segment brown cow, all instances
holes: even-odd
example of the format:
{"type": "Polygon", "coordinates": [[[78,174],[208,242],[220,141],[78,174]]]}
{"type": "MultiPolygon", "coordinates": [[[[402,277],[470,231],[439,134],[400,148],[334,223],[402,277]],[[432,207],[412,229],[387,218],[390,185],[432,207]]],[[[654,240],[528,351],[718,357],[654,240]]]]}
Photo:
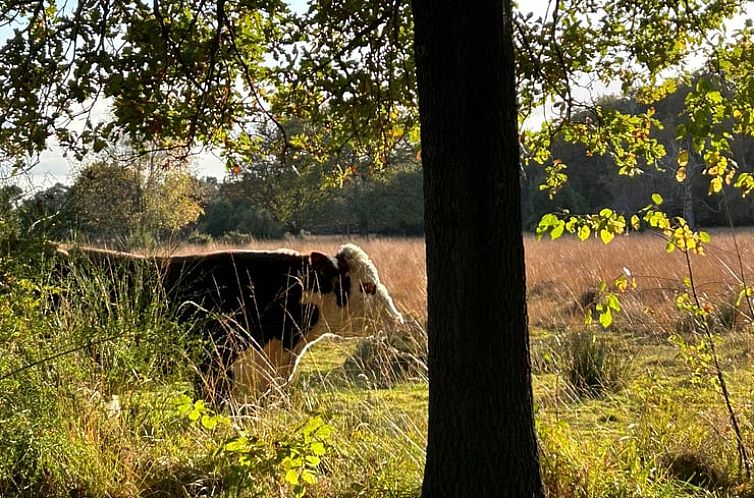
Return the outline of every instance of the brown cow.
{"type": "Polygon", "coordinates": [[[181,320],[193,319],[201,312],[208,318],[202,332],[212,347],[199,366],[201,378],[198,388],[205,399],[216,403],[232,397],[242,401],[270,387],[276,381],[289,379],[300,356],[311,342],[329,332],[341,335],[361,334],[371,324],[381,324],[386,320],[403,321],[369,256],[354,244],[345,244],[334,257],[317,252],[302,254],[291,250],[263,251],[232,250],[185,256],[149,257],[99,249],[84,248],[60,249],[61,253],[70,257],[78,253],[97,267],[122,272],[139,265],[153,265],[171,308],[181,320]]]}

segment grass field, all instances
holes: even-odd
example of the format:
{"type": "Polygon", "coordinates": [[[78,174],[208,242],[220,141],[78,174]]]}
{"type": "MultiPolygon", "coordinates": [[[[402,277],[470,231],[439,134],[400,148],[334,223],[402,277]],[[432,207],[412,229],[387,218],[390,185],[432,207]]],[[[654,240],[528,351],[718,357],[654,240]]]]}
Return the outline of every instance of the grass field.
{"type": "MultiPolygon", "coordinates": [[[[374,259],[399,308],[409,317],[407,325],[374,340],[334,339],[321,342],[307,356],[292,386],[268,396],[260,406],[226,418],[179,396],[189,388],[191,355],[180,351],[182,331],[165,316],[158,302],[138,317],[128,313],[130,295],[124,294],[118,313],[96,304],[97,283],[82,290],[82,297],[53,310],[38,293],[20,280],[10,287],[13,299],[0,302],[0,374],[95,338],[104,361],[92,362],[90,351],[76,350],[0,380],[0,496],[295,496],[324,497],[419,496],[426,430],[426,281],[422,240],[381,239],[359,242],[374,259]],[[308,478],[295,458],[322,457],[308,478]],[[307,424],[319,416],[328,429],[307,434],[307,424]],[[321,440],[328,451],[322,456],[316,444],[321,440]]],[[[678,252],[667,254],[661,238],[644,235],[616,239],[609,247],[596,242],[526,240],[528,286],[535,407],[544,480],[550,497],[589,497],[754,496],[753,480],[746,477],[710,356],[710,345],[688,314],[676,310],[675,300],[689,274],[686,259],[678,252]],[[623,311],[608,330],[583,325],[583,312],[599,299],[599,281],[611,282],[627,270],[638,286],[620,294],[623,311]]],[[[745,301],[734,306],[741,285],[754,283],[751,234],[714,233],[705,257],[691,257],[695,287],[709,316],[710,330],[747,450],[754,451],[754,338],[751,334],[751,310],[745,301]]],[[[285,247],[334,253],[341,240],[316,239],[258,244],[259,249],[285,247]]],[[[178,252],[195,252],[197,248],[182,247],[178,252]]]]}

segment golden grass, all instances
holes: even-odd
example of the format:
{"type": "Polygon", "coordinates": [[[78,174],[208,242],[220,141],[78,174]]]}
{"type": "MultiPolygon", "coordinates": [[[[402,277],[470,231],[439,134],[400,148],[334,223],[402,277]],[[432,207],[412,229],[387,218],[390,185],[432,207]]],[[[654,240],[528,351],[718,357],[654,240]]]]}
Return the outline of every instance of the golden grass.
{"type": "MultiPolygon", "coordinates": [[[[621,296],[625,312],[617,319],[618,325],[640,331],[657,333],[669,331],[678,324],[680,317],[675,310],[674,299],[689,274],[685,257],[680,251],[666,253],[664,240],[655,234],[634,234],[626,237],[618,237],[608,246],[595,239],[584,242],[571,238],[537,241],[531,236],[525,236],[528,296],[530,323],[536,327],[547,328],[580,327],[583,322],[583,306],[602,281],[611,282],[627,269],[636,280],[637,288],[621,296]]],[[[203,247],[183,246],[175,250],[176,255],[228,249],[248,249],[273,250],[285,247],[303,252],[316,251],[334,254],[342,243],[354,242],[364,248],[375,262],[399,309],[408,315],[422,321],[426,319],[426,273],[424,240],[419,238],[379,238],[370,240],[334,237],[313,237],[302,240],[258,241],[245,247],[219,245],[203,247]]],[[[749,233],[721,230],[712,232],[712,242],[706,246],[706,256],[691,255],[694,282],[702,300],[718,306],[733,303],[743,283],[754,285],[754,239],[749,233]]],[[[748,307],[742,306],[740,312],[750,315],[748,307]]]]}
{"type": "MultiPolygon", "coordinates": [[[[719,231],[712,234],[712,242],[706,246],[706,256],[690,255],[691,275],[684,254],[679,251],[666,252],[664,239],[652,234],[636,234],[626,237],[617,237],[609,246],[593,239],[584,243],[572,238],[558,241],[526,239],[526,254],[529,297],[529,311],[532,324],[544,327],[578,325],[583,317],[582,305],[589,300],[585,294],[592,292],[599,286],[600,281],[610,282],[627,271],[636,281],[637,287],[622,297],[624,312],[620,321],[624,326],[645,332],[666,332],[678,325],[679,315],[675,310],[675,296],[684,289],[684,280],[692,276],[701,301],[719,307],[733,304],[744,283],[754,284],[754,266],[750,256],[754,248],[754,240],[751,235],[741,232],[719,231]]],[[[750,316],[749,307],[741,306],[740,312],[750,316]]]]}
{"type": "MultiPolygon", "coordinates": [[[[711,375],[697,385],[684,358],[670,341],[644,341],[644,334],[625,334],[626,327],[658,335],[673,329],[682,316],[674,310],[674,297],[688,274],[685,258],[679,253],[667,254],[661,238],[647,234],[616,238],[608,247],[595,239],[584,243],[572,239],[536,241],[528,235],[525,239],[534,375],[535,409],[548,497],[590,496],[702,496],[705,491],[690,493],[683,472],[670,477],[669,464],[691,455],[709,459],[711,468],[737,482],[735,453],[724,407],[711,375]],[[614,280],[626,267],[637,280],[638,288],[622,297],[626,312],[616,332],[604,334],[620,355],[634,362],[622,390],[595,398],[578,398],[564,379],[565,344],[570,334],[564,328],[582,329],[583,319],[577,303],[602,280],[614,280]]],[[[356,342],[332,340],[320,342],[304,360],[299,377],[279,399],[272,397],[240,425],[263,440],[277,441],[312,414],[321,413],[334,428],[334,451],[327,458],[327,472],[307,496],[417,496],[420,483],[427,429],[427,379],[405,381],[386,389],[355,382],[342,367],[345,358],[353,355],[356,342]]],[[[135,388],[135,397],[116,389],[124,404],[122,413],[111,415],[100,398],[60,399],[60,412],[67,449],[64,457],[50,457],[51,465],[63,461],[53,483],[63,490],[72,482],[91,487],[90,496],[183,496],[197,483],[211,487],[218,479],[211,456],[227,436],[175,418],[167,401],[163,403],[149,382],[135,388]]],[[[400,310],[419,322],[411,325],[421,330],[426,317],[425,249],[423,239],[376,239],[368,240],[316,237],[303,240],[257,242],[250,246],[180,247],[171,253],[184,254],[227,249],[272,250],[285,247],[305,252],[316,250],[333,255],[344,241],[356,242],[371,255],[400,310]]],[[[745,282],[754,283],[750,258],[754,243],[750,235],[716,232],[705,256],[691,258],[699,291],[713,303],[731,300],[741,279],[738,269],[740,255],[745,282]]],[[[754,447],[751,381],[754,342],[747,332],[720,335],[719,349],[734,404],[740,415],[747,446],[754,447]]],[[[269,496],[284,495],[284,483],[274,475],[268,477],[269,496]]],[[[703,496],[752,496],[742,493],[713,490],[703,496]]]]}

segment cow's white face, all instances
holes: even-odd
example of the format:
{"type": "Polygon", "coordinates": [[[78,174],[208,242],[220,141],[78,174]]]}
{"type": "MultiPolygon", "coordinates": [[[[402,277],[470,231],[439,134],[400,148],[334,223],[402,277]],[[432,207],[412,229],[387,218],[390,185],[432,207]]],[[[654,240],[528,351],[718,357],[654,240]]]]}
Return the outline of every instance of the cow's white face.
{"type": "Polygon", "coordinates": [[[305,331],[303,339],[297,343],[293,351],[284,351],[280,341],[273,341],[260,350],[251,348],[240,355],[231,367],[234,377],[233,397],[237,400],[248,399],[274,385],[281,380],[286,381],[291,377],[297,360],[304,350],[325,334],[333,334],[345,337],[364,336],[403,322],[403,317],[396,307],[385,286],[380,281],[377,269],[364,251],[352,244],[343,245],[334,259],[318,253],[312,253],[312,265],[332,264],[332,271],[322,273],[333,280],[313,287],[306,285],[301,304],[317,306],[318,320],[311,329],[305,331]]]}
{"type": "Polygon", "coordinates": [[[312,330],[305,335],[308,343],[326,333],[348,337],[365,335],[374,330],[391,326],[403,322],[403,317],[396,307],[385,286],[380,281],[378,272],[368,255],[364,251],[354,244],[343,245],[334,259],[338,269],[338,283],[331,285],[335,291],[326,293],[308,291],[304,293],[303,303],[316,305],[319,311],[319,320],[312,330]],[[342,296],[337,295],[339,290],[342,296]]]}

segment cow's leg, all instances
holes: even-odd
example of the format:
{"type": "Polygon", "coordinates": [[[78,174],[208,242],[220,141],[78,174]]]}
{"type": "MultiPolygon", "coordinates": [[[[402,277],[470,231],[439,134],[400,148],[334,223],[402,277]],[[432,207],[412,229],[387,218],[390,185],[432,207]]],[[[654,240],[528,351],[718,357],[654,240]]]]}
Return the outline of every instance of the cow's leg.
{"type": "Polygon", "coordinates": [[[282,386],[288,379],[292,362],[291,353],[283,348],[282,343],[279,339],[274,339],[265,344],[261,351],[252,346],[239,354],[232,367],[234,383],[232,392],[235,400],[247,403],[252,403],[258,400],[258,396],[270,389],[282,386]]]}

